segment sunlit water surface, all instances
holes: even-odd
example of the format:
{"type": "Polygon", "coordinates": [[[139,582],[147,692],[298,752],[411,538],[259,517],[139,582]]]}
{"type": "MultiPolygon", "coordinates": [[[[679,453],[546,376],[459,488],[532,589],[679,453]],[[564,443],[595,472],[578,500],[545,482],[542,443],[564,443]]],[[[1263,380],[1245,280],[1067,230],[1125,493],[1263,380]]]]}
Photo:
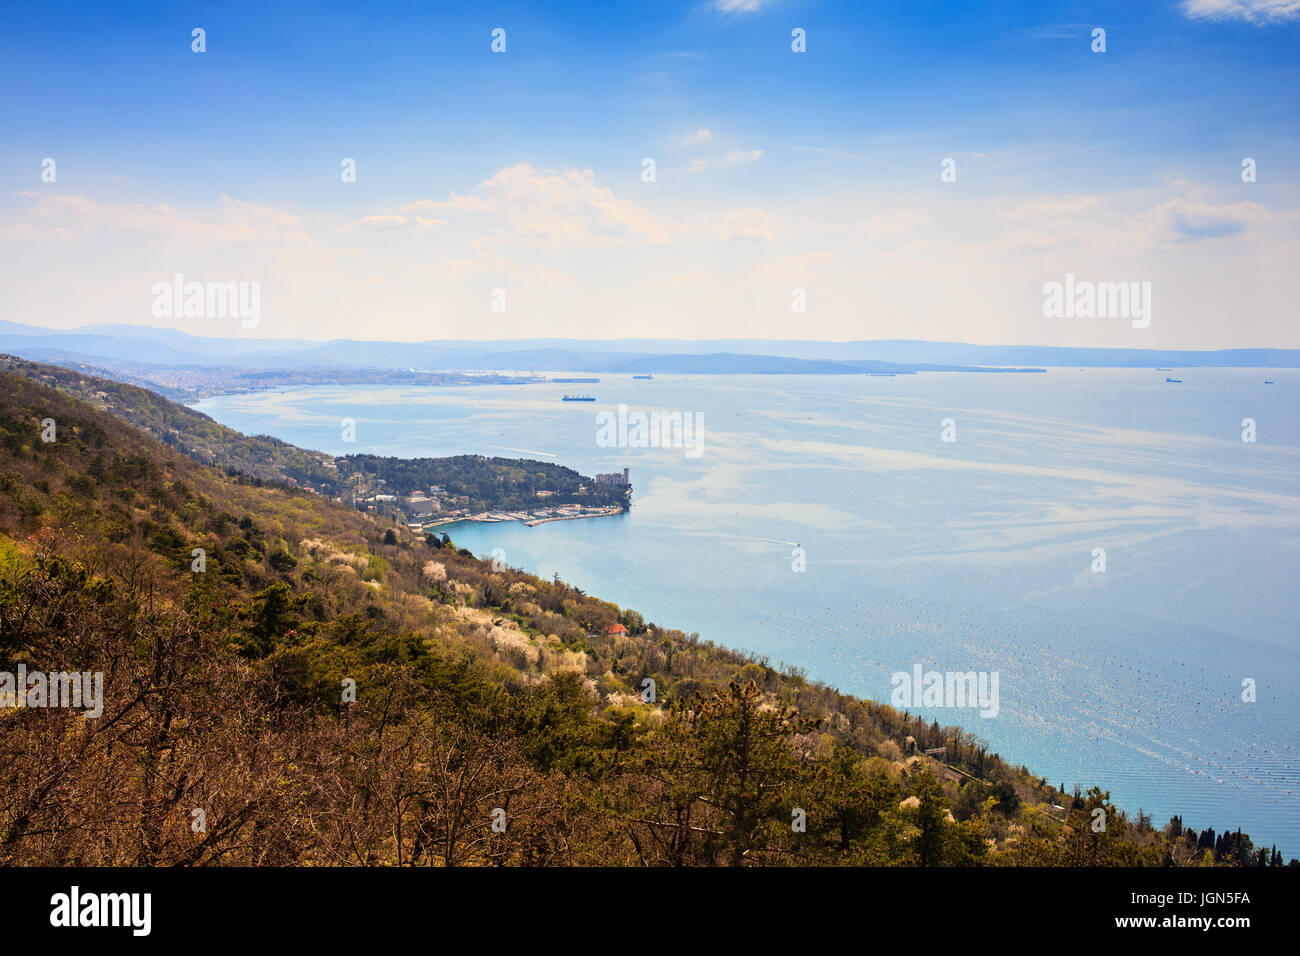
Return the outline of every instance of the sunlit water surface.
{"type": "Polygon", "coordinates": [[[508,564],[549,577],[556,573],[587,592],[641,611],[649,620],[798,666],[844,691],[889,701],[891,673],[913,669],[999,672],[1000,713],[986,720],[971,710],[920,709],[943,724],[960,724],[989,741],[993,750],[1055,783],[1101,785],[1126,810],[1150,813],[1158,826],[1178,811],[1190,826],[1244,829],[1260,843],[1300,856],[1297,624],[1297,541],[1300,518],[1300,370],[1184,370],[1177,385],[1155,370],[1053,369],[1044,374],[935,374],[912,376],[658,376],[652,382],[605,374],[592,386],[308,387],[211,399],[197,406],[225,425],[327,452],[428,456],[475,453],[556,461],[588,474],[631,468],[633,508],[621,517],[544,524],[460,524],[442,529],[479,555],[503,547],[508,564]],[[674,448],[599,448],[595,416],[621,403],[636,409],[702,413],[705,433],[699,458],[674,448]],[[597,396],[596,404],[561,403],[561,394],[579,387],[597,396]],[[342,442],[341,419],[356,419],[356,443],[342,442]],[[1257,442],[1241,441],[1245,418],[1256,422],[1257,442]],[[794,546],[806,553],[806,572],[792,571],[794,546]],[[1095,548],[1105,548],[1106,573],[1093,572],[1095,548]],[[946,418],[954,419],[956,442],[940,440],[946,418]],[[1254,703],[1241,699],[1246,678],[1257,684],[1254,703]]]}

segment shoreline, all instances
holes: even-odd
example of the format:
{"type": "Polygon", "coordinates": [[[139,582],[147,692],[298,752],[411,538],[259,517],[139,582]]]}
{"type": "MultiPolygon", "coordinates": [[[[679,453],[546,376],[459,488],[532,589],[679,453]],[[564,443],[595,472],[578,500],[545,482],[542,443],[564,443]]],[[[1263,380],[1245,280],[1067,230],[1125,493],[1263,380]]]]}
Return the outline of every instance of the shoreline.
{"type": "Polygon", "coordinates": [[[524,521],[525,526],[532,527],[551,522],[558,521],[576,520],[592,518],[608,517],[623,513],[626,509],[620,508],[588,514],[558,516],[528,520],[524,521]]]}
{"type": "Polygon", "coordinates": [[[488,524],[519,522],[530,528],[549,522],[610,517],[626,512],[628,509],[624,507],[612,507],[605,510],[583,514],[559,515],[539,518],[519,517],[493,517],[496,512],[484,512],[464,517],[443,519],[423,526],[421,533],[427,532],[434,528],[465,522],[488,524]]]}

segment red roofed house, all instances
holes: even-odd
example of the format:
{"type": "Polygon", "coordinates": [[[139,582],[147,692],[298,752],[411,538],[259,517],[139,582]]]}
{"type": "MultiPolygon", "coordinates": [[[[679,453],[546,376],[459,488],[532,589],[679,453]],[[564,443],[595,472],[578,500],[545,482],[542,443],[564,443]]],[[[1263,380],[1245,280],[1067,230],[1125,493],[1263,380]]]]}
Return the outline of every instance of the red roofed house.
{"type": "Polygon", "coordinates": [[[627,629],[620,623],[616,623],[605,628],[605,634],[608,636],[618,636],[627,635],[628,633],[627,629]]]}

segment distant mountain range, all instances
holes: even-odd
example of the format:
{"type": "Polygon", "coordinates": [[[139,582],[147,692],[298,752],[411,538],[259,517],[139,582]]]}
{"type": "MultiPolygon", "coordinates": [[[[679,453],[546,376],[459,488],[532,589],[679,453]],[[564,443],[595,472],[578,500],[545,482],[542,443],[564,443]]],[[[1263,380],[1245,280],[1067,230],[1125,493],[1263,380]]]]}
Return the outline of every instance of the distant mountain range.
{"type": "Polygon", "coordinates": [[[554,339],[401,342],[338,340],[322,342],[289,339],[200,337],[173,329],[123,325],[95,325],[57,331],[10,322],[0,322],[0,351],[36,360],[120,368],[172,367],[232,367],[270,369],[376,369],[628,372],[708,374],[906,374],[925,371],[1037,371],[1044,367],[1300,367],[1300,349],[1238,349],[1214,351],[1000,346],[906,340],[835,342],[741,339],[715,340],[622,339],[593,341],[554,339]]]}

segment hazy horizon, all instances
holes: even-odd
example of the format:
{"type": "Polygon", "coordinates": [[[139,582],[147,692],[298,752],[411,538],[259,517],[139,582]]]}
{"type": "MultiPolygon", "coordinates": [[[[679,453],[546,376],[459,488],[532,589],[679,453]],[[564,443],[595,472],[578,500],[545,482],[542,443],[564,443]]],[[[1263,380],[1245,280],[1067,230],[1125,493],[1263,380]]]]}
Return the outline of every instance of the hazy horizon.
{"type": "Polygon", "coordinates": [[[324,344],[343,342],[358,342],[380,344],[439,344],[490,345],[528,343],[538,346],[546,344],[592,344],[655,343],[690,345],[736,344],[809,345],[884,345],[905,344],[967,346],[981,348],[1031,349],[1077,349],[1183,351],[1284,351],[1300,348],[1265,344],[1246,344],[1221,347],[1166,349],[1135,344],[1110,346],[1072,345],[1016,341],[984,343],[957,339],[875,338],[824,339],[804,337],[781,338],[754,336],[717,337],[651,336],[619,336],[588,338],[524,335],[495,338],[469,337],[406,338],[352,335],[322,338],[309,335],[281,336],[258,336],[255,329],[239,334],[211,334],[174,325],[153,325],[142,323],[73,323],[66,326],[45,326],[31,322],[0,320],[0,335],[21,333],[7,331],[7,326],[26,326],[50,333],[115,334],[126,328],[143,332],[178,333],[196,338],[268,343],[282,342],[324,344]]]}

